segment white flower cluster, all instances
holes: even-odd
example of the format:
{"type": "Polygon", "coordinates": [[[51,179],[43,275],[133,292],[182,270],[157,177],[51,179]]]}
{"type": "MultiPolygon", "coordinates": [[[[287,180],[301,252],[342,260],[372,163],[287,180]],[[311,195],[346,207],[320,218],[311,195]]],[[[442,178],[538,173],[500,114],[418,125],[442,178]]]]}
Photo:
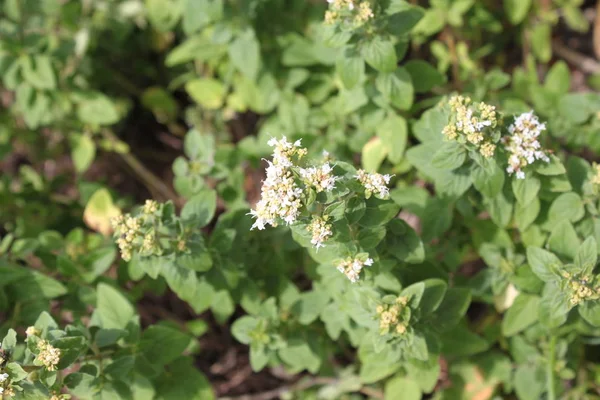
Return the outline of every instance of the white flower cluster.
{"type": "Polygon", "coordinates": [[[329,9],[325,15],[325,23],[330,25],[341,21],[352,22],[359,26],[375,17],[369,1],[353,0],[326,0],[329,4],[329,9]]]}
{"type": "Polygon", "coordinates": [[[284,136],[281,140],[272,139],[268,141],[269,146],[274,147],[273,158],[266,170],[266,178],[263,182],[261,190],[261,198],[254,209],[250,213],[256,220],[250,229],[257,228],[262,231],[267,224],[276,227],[278,218],[284,220],[288,225],[295,222],[300,214],[302,189],[295,182],[291,167],[293,167],[292,156],[303,157],[306,153],[306,149],[300,148],[300,139],[294,143],[288,142],[284,136]]]}
{"type": "Polygon", "coordinates": [[[384,175],[377,173],[368,173],[362,169],[358,171],[356,176],[355,176],[364,187],[366,196],[368,197],[373,193],[377,195],[381,198],[387,198],[389,194],[389,189],[387,186],[389,183],[392,176],[388,174],[384,175]]]}
{"type": "Polygon", "coordinates": [[[311,243],[317,249],[326,246],[322,243],[332,236],[331,225],[327,223],[327,216],[322,217],[314,216],[311,222],[307,227],[306,230],[312,234],[311,243]]]}
{"type": "Polygon", "coordinates": [[[371,258],[367,258],[363,262],[361,259],[350,257],[344,260],[343,260],[337,265],[337,269],[341,272],[345,274],[348,279],[353,283],[359,280],[360,273],[364,266],[370,266],[373,264],[373,260],[371,258]]]}
{"type": "Polygon", "coordinates": [[[40,340],[37,345],[37,346],[40,351],[36,358],[38,362],[45,366],[48,371],[55,371],[60,360],[60,356],[61,354],[60,350],[54,347],[44,340],[40,340]]]}
{"type": "Polygon", "coordinates": [[[9,375],[7,373],[3,373],[1,374],[0,375],[0,383],[2,383],[8,379],[9,375]]]}
{"type": "Polygon", "coordinates": [[[456,140],[465,141],[476,146],[484,157],[489,158],[493,156],[496,146],[491,140],[486,128],[495,127],[497,123],[497,117],[495,107],[482,102],[471,105],[471,98],[460,96],[453,96],[449,101],[452,113],[451,120],[444,128],[442,132],[448,140],[456,140]]]}
{"type": "Polygon", "coordinates": [[[521,114],[515,119],[514,123],[509,126],[509,131],[511,135],[502,139],[506,150],[510,153],[506,170],[510,174],[516,173],[517,179],[525,179],[525,174],[522,168],[533,163],[537,160],[541,160],[545,162],[550,162],[549,158],[541,148],[538,138],[541,132],[547,129],[545,124],[539,122],[538,118],[531,112],[521,114]]]}
{"type": "Polygon", "coordinates": [[[335,183],[338,178],[332,174],[333,169],[329,163],[325,163],[319,167],[301,168],[299,169],[299,173],[306,185],[314,187],[317,193],[325,191],[332,191],[335,187],[335,183]]]}
{"type": "Polygon", "coordinates": [[[121,256],[125,261],[129,261],[132,257],[135,239],[140,235],[141,223],[141,219],[139,218],[133,217],[128,214],[126,215],[120,215],[112,219],[111,221],[113,228],[118,236],[117,243],[121,252],[121,256]]]}

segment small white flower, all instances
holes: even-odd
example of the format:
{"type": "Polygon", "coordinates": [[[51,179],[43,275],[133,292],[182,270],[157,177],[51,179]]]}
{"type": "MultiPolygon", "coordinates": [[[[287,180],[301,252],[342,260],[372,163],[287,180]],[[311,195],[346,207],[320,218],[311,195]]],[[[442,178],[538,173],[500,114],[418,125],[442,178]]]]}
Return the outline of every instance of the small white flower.
{"type": "Polygon", "coordinates": [[[390,182],[392,176],[387,174],[383,175],[376,173],[368,173],[362,169],[358,171],[356,176],[355,176],[364,187],[367,195],[368,196],[373,193],[377,195],[382,198],[387,198],[389,194],[389,189],[386,185],[390,182]]]}
{"type": "Polygon", "coordinates": [[[7,373],[3,373],[1,374],[0,375],[0,383],[1,383],[7,380],[9,376],[7,373]]]}
{"type": "Polygon", "coordinates": [[[364,261],[359,260],[361,259],[349,257],[341,261],[336,267],[340,272],[344,273],[349,280],[354,283],[360,279],[360,273],[365,266],[370,266],[373,264],[373,260],[370,258],[368,258],[364,261]]]}
{"type": "Polygon", "coordinates": [[[537,160],[541,160],[545,162],[550,161],[545,152],[541,148],[538,138],[542,131],[546,130],[545,124],[539,122],[538,118],[531,112],[520,114],[509,127],[509,131],[512,135],[503,138],[505,148],[510,154],[508,162],[509,164],[506,170],[510,174],[516,173],[517,179],[524,179],[525,175],[522,168],[532,164],[537,160]]]}
{"type": "Polygon", "coordinates": [[[322,217],[314,216],[311,222],[306,229],[312,234],[311,243],[317,250],[321,247],[325,247],[324,242],[332,236],[331,225],[327,223],[327,217],[322,217]]]}
{"type": "Polygon", "coordinates": [[[314,187],[317,193],[325,191],[327,192],[333,190],[335,187],[335,183],[339,178],[332,174],[333,169],[328,162],[319,167],[300,168],[299,171],[301,177],[308,186],[314,187]]]}

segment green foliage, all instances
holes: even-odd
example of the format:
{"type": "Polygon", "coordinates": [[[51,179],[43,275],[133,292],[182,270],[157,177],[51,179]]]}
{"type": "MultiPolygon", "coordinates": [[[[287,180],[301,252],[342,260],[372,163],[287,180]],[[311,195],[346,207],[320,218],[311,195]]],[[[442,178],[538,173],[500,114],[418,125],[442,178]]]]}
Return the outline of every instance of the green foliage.
{"type": "Polygon", "coordinates": [[[197,399],[232,398],[251,388],[295,399],[494,399],[594,399],[600,377],[594,347],[600,334],[600,275],[596,269],[600,247],[600,166],[593,163],[600,148],[600,96],[592,90],[581,90],[583,73],[558,51],[562,36],[588,32],[587,1],[337,0],[327,2],[269,0],[7,1],[0,4],[0,151],[4,173],[0,181],[0,394],[7,399],[197,399]],[[237,380],[251,370],[259,382],[280,382],[281,388],[251,386],[237,380]]]}

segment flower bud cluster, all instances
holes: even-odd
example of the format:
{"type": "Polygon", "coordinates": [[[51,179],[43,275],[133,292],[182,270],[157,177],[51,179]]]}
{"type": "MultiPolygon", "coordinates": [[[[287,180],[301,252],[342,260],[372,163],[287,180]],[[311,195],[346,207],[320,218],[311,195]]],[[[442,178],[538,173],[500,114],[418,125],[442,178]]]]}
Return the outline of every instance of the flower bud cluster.
{"type": "Polygon", "coordinates": [[[447,140],[456,140],[462,143],[469,143],[475,146],[484,157],[489,158],[493,156],[496,148],[491,136],[491,132],[487,131],[488,128],[495,128],[497,125],[497,116],[495,107],[482,102],[471,104],[471,98],[460,96],[454,96],[448,101],[452,111],[451,121],[444,128],[442,132],[447,140]]]}
{"type": "Polygon", "coordinates": [[[33,326],[29,326],[26,330],[26,332],[25,332],[27,337],[34,336],[38,336],[41,332],[38,330],[33,326]]]}
{"type": "Polygon", "coordinates": [[[40,340],[37,345],[37,347],[40,351],[36,358],[36,361],[42,364],[49,371],[55,371],[56,367],[60,360],[60,356],[61,354],[60,350],[56,348],[51,345],[45,340],[40,340]]]}
{"type": "Polygon", "coordinates": [[[147,215],[155,214],[158,210],[158,202],[157,202],[153,200],[146,200],[144,205],[143,208],[143,213],[147,215]]]}
{"type": "Polygon", "coordinates": [[[313,187],[316,191],[318,193],[326,191],[327,192],[333,190],[335,187],[335,183],[338,178],[333,175],[333,169],[329,163],[325,163],[319,167],[301,168],[299,169],[299,173],[304,182],[308,186],[313,187]]]}
{"type": "Polygon", "coordinates": [[[295,222],[300,214],[302,190],[295,181],[293,171],[293,157],[302,158],[306,153],[306,149],[300,147],[300,140],[293,143],[289,142],[284,136],[281,140],[272,139],[267,143],[274,148],[272,163],[269,160],[266,172],[266,176],[261,189],[261,199],[250,213],[256,220],[250,229],[257,228],[262,231],[267,224],[276,227],[280,218],[288,225],[295,222]]]}
{"type": "Polygon", "coordinates": [[[364,186],[365,190],[365,194],[368,199],[373,193],[381,199],[386,199],[389,195],[389,189],[387,185],[390,181],[392,176],[388,174],[384,175],[377,173],[368,173],[362,169],[358,171],[356,177],[360,183],[364,186]]]}
{"type": "Polygon", "coordinates": [[[514,123],[510,125],[508,129],[510,134],[502,139],[506,150],[509,153],[508,166],[505,170],[510,174],[516,173],[518,179],[525,179],[524,167],[533,163],[537,160],[541,160],[545,162],[550,162],[549,158],[541,148],[538,138],[542,131],[546,130],[545,124],[539,122],[538,118],[531,112],[520,114],[515,120],[514,123]]]}
{"type": "Polygon", "coordinates": [[[121,252],[121,256],[125,261],[129,261],[131,258],[136,246],[137,239],[142,236],[141,227],[142,227],[141,218],[133,217],[128,214],[126,215],[120,215],[112,219],[111,223],[115,232],[118,236],[117,243],[121,252]]]}
{"type": "Polygon", "coordinates": [[[388,304],[378,305],[376,310],[379,320],[380,335],[385,335],[391,331],[402,336],[407,331],[408,321],[410,318],[410,312],[404,312],[408,303],[408,299],[406,296],[396,297],[394,304],[388,304]]]}
{"type": "Polygon", "coordinates": [[[307,226],[306,230],[312,234],[311,244],[317,249],[325,246],[323,243],[332,236],[331,224],[327,224],[328,216],[318,217],[320,216],[313,216],[311,223],[307,226]]]}
{"type": "Polygon", "coordinates": [[[566,279],[568,279],[567,288],[569,295],[569,301],[572,306],[575,306],[589,300],[596,300],[600,299],[600,286],[593,287],[593,278],[590,276],[581,276],[573,275],[563,270],[562,276],[566,279]]]}
{"type": "Polygon", "coordinates": [[[357,257],[353,258],[349,257],[337,263],[337,268],[340,272],[344,273],[349,280],[353,283],[357,282],[360,277],[360,273],[364,266],[370,266],[373,264],[373,260],[371,258],[357,257]]]}
{"type": "Polygon", "coordinates": [[[358,26],[360,26],[375,17],[370,3],[366,0],[327,0],[329,4],[329,9],[325,15],[325,23],[331,25],[340,22],[350,22],[358,26]]]}

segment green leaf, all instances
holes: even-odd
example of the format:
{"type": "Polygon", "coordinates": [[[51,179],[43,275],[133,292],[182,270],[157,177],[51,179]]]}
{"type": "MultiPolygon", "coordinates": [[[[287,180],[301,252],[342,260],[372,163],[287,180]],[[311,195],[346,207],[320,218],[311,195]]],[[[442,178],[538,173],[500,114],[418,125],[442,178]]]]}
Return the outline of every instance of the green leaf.
{"type": "Polygon", "coordinates": [[[408,296],[411,308],[418,308],[425,290],[425,282],[417,282],[403,289],[399,296],[408,296]]]}
{"type": "Polygon", "coordinates": [[[188,81],[184,87],[193,100],[202,106],[207,109],[217,109],[222,106],[226,92],[225,86],[218,80],[210,78],[201,78],[188,81]]]}
{"type": "Polygon", "coordinates": [[[395,257],[401,261],[409,263],[422,263],[425,257],[425,252],[423,244],[421,240],[414,230],[404,221],[399,219],[394,219],[388,223],[389,232],[386,236],[387,251],[388,251],[395,257]]]}
{"type": "Polygon", "coordinates": [[[554,155],[550,155],[550,163],[539,163],[536,167],[536,172],[542,175],[552,176],[557,175],[561,175],[567,172],[561,161],[554,155]]]}
{"type": "Polygon", "coordinates": [[[164,371],[162,375],[156,379],[155,388],[156,386],[156,397],[150,396],[136,398],[133,400],[141,400],[153,398],[157,400],[214,400],[215,396],[210,383],[205,376],[193,364],[191,358],[185,357],[181,357],[168,366],[168,370],[164,371]]]}
{"type": "Polygon", "coordinates": [[[525,231],[536,219],[540,211],[540,201],[536,198],[527,205],[523,206],[518,203],[515,210],[515,220],[518,226],[520,231],[525,231]]]}
{"type": "Polygon", "coordinates": [[[575,259],[576,252],[580,245],[580,241],[575,230],[570,222],[563,220],[554,227],[548,240],[548,246],[550,250],[560,255],[565,256],[571,259],[575,259]]]}
{"type": "Polygon", "coordinates": [[[366,209],[366,205],[364,200],[358,197],[351,197],[348,201],[345,210],[345,214],[349,224],[354,224],[362,218],[365,213],[366,209]]]}
{"type": "Polygon", "coordinates": [[[217,198],[215,190],[202,190],[201,192],[191,197],[184,207],[181,212],[181,217],[186,223],[193,224],[198,228],[201,228],[207,225],[213,218],[216,210],[216,204],[217,198]]]}
{"type": "Polygon", "coordinates": [[[471,301],[471,294],[469,289],[459,288],[448,288],[442,301],[432,316],[432,324],[435,329],[442,331],[447,330],[455,326],[466,313],[471,301]]]}
{"type": "Polygon", "coordinates": [[[388,18],[388,24],[387,28],[390,33],[398,37],[408,34],[416,25],[420,21],[424,14],[423,8],[410,6],[404,2],[391,2],[390,6],[385,12],[391,15],[388,18]]]}
{"type": "Polygon", "coordinates": [[[598,257],[598,250],[597,243],[594,237],[588,237],[581,245],[578,250],[574,260],[575,264],[583,273],[585,275],[592,273],[593,269],[597,263],[598,257]]]}
{"type": "Polygon", "coordinates": [[[419,333],[414,333],[410,345],[407,349],[407,355],[408,357],[423,361],[427,361],[429,357],[429,352],[425,336],[419,333]]]}
{"type": "MultiPolygon", "coordinates": [[[[544,83],[544,87],[548,90],[554,93],[561,95],[568,93],[570,86],[570,71],[568,65],[563,61],[561,60],[554,63],[548,72],[545,79],[544,83]]],[[[552,155],[551,158],[557,158],[556,156],[552,155]]]]}
{"type": "Polygon", "coordinates": [[[549,283],[545,285],[542,295],[542,298],[539,305],[539,309],[538,313],[540,322],[546,327],[551,329],[559,327],[566,322],[570,308],[569,305],[568,300],[555,283],[549,283]]]}
{"type": "Polygon", "coordinates": [[[476,165],[472,170],[471,177],[474,187],[486,197],[493,198],[499,194],[503,187],[505,179],[505,172],[494,163],[493,162],[491,171],[488,171],[476,165]]]}
{"type": "Polygon", "coordinates": [[[260,46],[253,29],[246,29],[232,41],[228,48],[229,56],[233,65],[243,74],[249,79],[255,81],[257,78],[261,64],[260,51],[260,46]]]}
{"type": "Polygon", "coordinates": [[[553,201],[548,212],[548,220],[554,223],[566,220],[573,222],[579,221],[585,214],[582,198],[577,193],[573,192],[568,192],[560,195],[553,201]]]}
{"type": "Polygon", "coordinates": [[[373,196],[366,201],[366,208],[363,217],[360,219],[359,224],[364,227],[374,227],[386,224],[389,221],[397,215],[399,211],[399,206],[392,202],[378,199],[373,196]]]}
{"type": "MultiPolygon", "coordinates": [[[[4,372],[8,373],[9,376],[12,382],[18,382],[24,379],[28,376],[28,373],[18,364],[14,362],[11,362],[6,365],[5,370],[4,372]]],[[[3,350],[5,350],[4,348],[3,346],[3,350]]]]}
{"type": "Polygon", "coordinates": [[[486,199],[485,203],[487,203],[488,210],[493,221],[500,227],[506,227],[510,223],[512,216],[513,210],[513,206],[511,201],[507,197],[503,191],[500,191],[498,195],[490,199],[486,199]]]}
{"type": "Polygon", "coordinates": [[[115,344],[118,340],[127,335],[127,331],[120,329],[99,329],[95,336],[95,342],[97,346],[101,348],[115,344]]]}
{"type": "Polygon", "coordinates": [[[549,23],[537,23],[531,31],[531,43],[533,52],[537,59],[542,62],[548,62],[551,58],[552,54],[551,37],[552,32],[551,27],[549,23]]]}
{"type": "Polygon", "coordinates": [[[543,369],[541,365],[531,364],[522,364],[517,366],[515,373],[515,379],[514,384],[516,393],[519,399],[526,400],[536,400],[543,398],[543,394],[546,388],[546,380],[543,369]]]}
{"type": "Polygon", "coordinates": [[[528,175],[525,179],[521,179],[513,178],[512,183],[512,187],[514,195],[517,200],[521,205],[526,206],[538,195],[541,185],[540,180],[536,177],[528,175]]]}
{"type": "Polygon", "coordinates": [[[234,337],[240,342],[247,345],[251,343],[252,339],[251,333],[256,329],[260,321],[254,317],[248,316],[242,316],[236,320],[233,324],[231,328],[231,332],[234,337]]]}
{"type": "Polygon", "coordinates": [[[400,67],[394,70],[394,72],[378,74],[375,84],[377,88],[392,105],[402,110],[408,110],[412,106],[414,99],[414,93],[413,84],[410,76],[404,68],[400,67]]]}
{"type": "Polygon", "coordinates": [[[96,191],[89,199],[84,210],[83,217],[84,222],[91,228],[107,236],[112,230],[111,219],[121,214],[119,209],[114,205],[111,194],[107,189],[101,188],[96,191]]]}
{"type": "Polygon", "coordinates": [[[180,330],[160,325],[152,325],[143,332],[139,344],[139,350],[141,354],[145,356],[150,363],[156,366],[163,366],[178,358],[186,348],[190,342],[190,338],[187,334],[180,331],[180,330]]]}
{"type": "Polygon", "coordinates": [[[298,321],[303,325],[307,325],[315,321],[329,301],[329,296],[326,292],[319,290],[314,290],[302,293],[299,304],[298,317],[298,321]]]}
{"type": "Polygon", "coordinates": [[[440,73],[437,69],[427,62],[422,60],[409,60],[404,66],[410,75],[413,83],[415,92],[418,93],[425,93],[430,91],[434,87],[444,84],[446,80],[445,76],[440,73]]]}
{"type": "Polygon", "coordinates": [[[372,139],[363,146],[361,157],[361,162],[364,169],[369,172],[376,172],[379,168],[381,164],[384,160],[387,154],[388,150],[387,148],[379,137],[375,137],[372,139]]]}
{"type": "Polygon", "coordinates": [[[502,319],[502,329],[503,335],[508,337],[517,334],[536,322],[538,319],[538,309],[540,300],[538,296],[529,295],[521,292],[517,297],[502,319]]]}
{"type": "Polygon", "coordinates": [[[56,75],[52,66],[52,58],[46,55],[36,55],[31,57],[27,56],[22,58],[21,69],[24,79],[30,84],[37,89],[56,89],[56,75]]]}
{"type": "Polygon", "coordinates": [[[405,377],[396,377],[387,381],[385,387],[385,400],[395,400],[399,399],[410,400],[421,400],[421,391],[418,384],[415,381],[405,377]]]}
{"type": "Polygon", "coordinates": [[[278,351],[278,354],[284,362],[293,368],[298,371],[305,369],[312,373],[316,373],[321,365],[321,360],[317,354],[314,351],[306,340],[297,338],[299,339],[292,339],[288,342],[288,346],[278,351]]]}
{"type": "Polygon", "coordinates": [[[377,134],[385,148],[387,148],[387,156],[390,162],[395,163],[399,163],[403,158],[407,143],[408,137],[408,129],[406,120],[400,116],[395,114],[391,114],[377,127],[377,134]]]}
{"type": "Polygon", "coordinates": [[[158,31],[167,32],[173,29],[179,20],[182,14],[181,1],[175,0],[145,0],[147,16],[150,22],[158,31]]]}
{"type": "Polygon", "coordinates": [[[421,300],[419,304],[419,309],[422,315],[427,315],[437,310],[443,300],[445,294],[447,289],[447,283],[440,279],[428,279],[423,281],[424,285],[424,292],[421,300]]]}
{"type": "Polygon", "coordinates": [[[77,112],[78,118],[85,123],[97,125],[112,125],[119,121],[119,115],[113,102],[105,95],[98,93],[89,93],[84,95],[79,103],[79,106],[77,112]]]}
{"type": "Polygon", "coordinates": [[[584,302],[578,307],[578,311],[582,318],[592,325],[596,327],[600,327],[600,302],[597,300],[593,300],[591,301],[589,300],[584,302]]]}
{"type": "Polygon", "coordinates": [[[195,129],[191,129],[186,135],[184,139],[184,152],[187,157],[193,160],[202,160],[208,163],[213,161],[213,158],[215,150],[215,140],[212,135],[204,134],[195,129]]]}
{"type": "Polygon", "coordinates": [[[527,260],[532,270],[542,281],[547,282],[553,281],[557,279],[558,275],[557,271],[562,267],[561,261],[552,253],[540,248],[534,247],[527,247],[527,260]]]}
{"type": "Polygon", "coordinates": [[[0,347],[2,350],[10,352],[14,349],[17,343],[17,335],[15,330],[14,332],[13,328],[9,329],[7,333],[3,339],[0,347]]]}
{"type": "Polygon", "coordinates": [[[520,24],[525,18],[531,6],[532,0],[504,0],[504,9],[510,22],[514,25],[520,24]]]}
{"type": "Polygon", "coordinates": [[[338,52],[338,56],[336,60],[336,71],[346,89],[351,89],[363,79],[365,67],[364,61],[360,55],[356,53],[355,49],[352,47],[344,47],[338,52]]]}
{"type": "Polygon", "coordinates": [[[125,329],[129,323],[135,317],[135,311],[133,307],[125,297],[116,289],[104,283],[100,283],[97,287],[97,312],[101,321],[102,328],[107,329],[125,329]]]}
{"type": "Polygon", "coordinates": [[[435,167],[439,169],[449,170],[453,170],[461,166],[464,162],[466,158],[466,153],[463,147],[459,144],[455,142],[445,142],[433,156],[431,160],[431,164],[435,167]]]}
{"type": "Polygon", "coordinates": [[[78,173],[82,173],[86,171],[94,160],[96,153],[96,147],[94,141],[87,135],[70,135],[71,145],[71,155],[75,169],[78,173]]]}
{"type": "Polygon", "coordinates": [[[258,345],[251,344],[250,349],[250,364],[253,371],[257,372],[263,369],[267,364],[269,360],[269,355],[267,351],[266,346],[262,344],[258,345]]]}
{"type": "Polygon", "coordinates": [[[52,342],[53,346],[60,350],[61,353],[59,362],[57,366],[58,369],[64,369],[68,367],[76,361],[85,349],[87,349],[87,340],[82,336],[68,336],[64,337],[60,337],[52,342]]]}
{"type": "MultiPolygon", "coordinates": [[[[201,35],[197,35],[191,37],[172,50],[167,56],[165,62],[166,66],[171,67],[194,60],[206,61],[215,58],[217,58],[226,53],[227,49],[225,45],[212,43],[210,40],[201,35]]],[[[211,1],[209,0],[187,0],[190,1],[211,1]]]]}
{"type": "Polygon", "coordinates": [[[183,0],[183,19],[182,23],[184,32],[189,36],[191,34],[201,29],[205,26],[212,22],[221,19],[223,12],[223,0],[183,0]]]}
{"type": "Polygon", "coordinates": [[[395,71],[397,66],[397,58],[393,43],[389,40],[382,39],[381,37],[376,37],[371,40],[367,41],[362,48],[362,54],[366,62],[372,67],[380,72],[386,73],[395,71]]]}
{"type": "Polygon", "coordinates": [[[476,334],[461,324],[460,324],[445,332],[441,337],[443,354],[447,356],[453,356],[462,357],[469,356],[483,352],[490,348],[490,343],[484,338],[476,334]]]}
{"type": "Polygon", "coordinates": [[[100,390],[100,383],[98,379],[92,375],[85,373],[76,372],[78,373],[72,373],[66,376],[64,380],[64,383],[69,390],[69,393],[77,397],[75,398],[88,399],[93,398],[100,390]]]}

